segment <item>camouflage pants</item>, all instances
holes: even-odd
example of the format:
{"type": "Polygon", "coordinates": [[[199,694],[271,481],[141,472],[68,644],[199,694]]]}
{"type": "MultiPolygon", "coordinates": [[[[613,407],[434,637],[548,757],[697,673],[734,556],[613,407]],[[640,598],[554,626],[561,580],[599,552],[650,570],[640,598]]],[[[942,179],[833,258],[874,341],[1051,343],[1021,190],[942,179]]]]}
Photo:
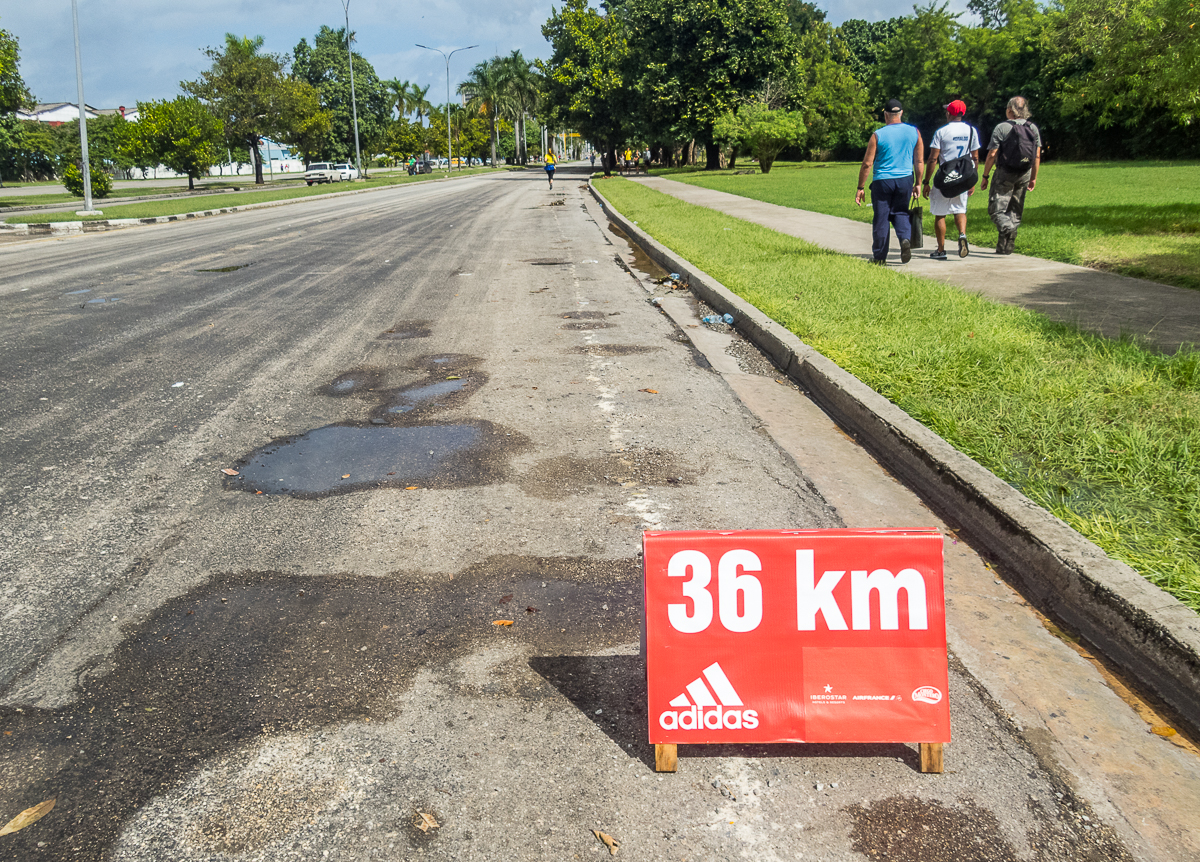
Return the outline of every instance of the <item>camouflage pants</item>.
{"type": "Polygon", "coordinates": [[[988,214],[992,221],[1002,233],[1007,232],[1016,233],[1022,218],[1025,196],[1031,176],[1031,170],[1017,175],[997,166],[989,188],[988,214]]]}

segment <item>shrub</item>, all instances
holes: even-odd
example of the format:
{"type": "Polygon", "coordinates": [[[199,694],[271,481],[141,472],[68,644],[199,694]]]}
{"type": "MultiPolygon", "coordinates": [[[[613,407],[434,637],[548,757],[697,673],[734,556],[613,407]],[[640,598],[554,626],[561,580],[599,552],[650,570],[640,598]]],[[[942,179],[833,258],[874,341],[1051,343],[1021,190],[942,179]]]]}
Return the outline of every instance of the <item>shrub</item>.
{"type": "MultiPolygon", "coordinates": [[[[63,170],[62,181],[68,193],[80,198],[84,197],[83,174],[76,164],[70,164],[63,170]]],[[[93,167],[90,173],[92,198],[105,198],[112,191],[112,181],[110,175],[104,170],[93,167]]]]}

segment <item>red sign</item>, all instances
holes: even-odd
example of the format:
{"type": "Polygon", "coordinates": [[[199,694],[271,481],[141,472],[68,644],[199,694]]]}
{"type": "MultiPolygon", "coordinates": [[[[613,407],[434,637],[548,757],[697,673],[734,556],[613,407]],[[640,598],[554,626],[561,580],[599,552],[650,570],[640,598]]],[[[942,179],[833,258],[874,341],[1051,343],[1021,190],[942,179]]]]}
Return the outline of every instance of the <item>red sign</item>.
{"type": "Polygon", "coordinates": [[[941,535],[933,530],[718,531],[644,532],[645,621],[650,743],[802,742],[949,742],[950,736],[941,535]]]}

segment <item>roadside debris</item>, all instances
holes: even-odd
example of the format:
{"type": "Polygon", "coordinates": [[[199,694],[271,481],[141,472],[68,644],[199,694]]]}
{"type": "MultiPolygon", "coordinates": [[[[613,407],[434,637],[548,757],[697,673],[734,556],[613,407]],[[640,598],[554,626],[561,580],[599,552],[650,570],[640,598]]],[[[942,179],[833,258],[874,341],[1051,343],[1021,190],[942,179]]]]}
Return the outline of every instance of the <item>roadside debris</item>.
{"type": "Polygon", "coordinates": [[[238,476],[240,472],[231,468],[222,468],[221,471],[224,474],[230,476],[238,476]]]}
{"type": "Polygon", "coordinates": [[[415,828],[427,833],[430,829],[439,828],[440,825],[432,815],[424,812],[418,812],[418,821],[415,828]]]}
{"type": "Polygon", "coordinates": [[[651,394],[659,394],[657,390],[649,388],[641,389],[639,391],[651,394]]]}
{"type": "Polygon", "coordinates": [[[16,832],[38,821],[54,808],[56,800],[52,798],[21,812],[0,829],[0,836],[16,832]]]}
{"type": "Polygon", "coordinates": [[[492,624],[499,627],[510,627],[514,624],[512,620],[505,620],[501,619],[499,620],[495,620],[492,624]]]}
{"type": "Polygon", "coordinates": [[[598,830],[591,830],[596,838],[604,844],[609,849],[610,855],[616,856],[620,843],[607,834],[598,830]]]}
{"type": "Polygon", "coordinates": [[[510,602],[513,598],[513,594],[510,594],[503,596],[498,600],[498,604],[506,604],[510,602]]]}

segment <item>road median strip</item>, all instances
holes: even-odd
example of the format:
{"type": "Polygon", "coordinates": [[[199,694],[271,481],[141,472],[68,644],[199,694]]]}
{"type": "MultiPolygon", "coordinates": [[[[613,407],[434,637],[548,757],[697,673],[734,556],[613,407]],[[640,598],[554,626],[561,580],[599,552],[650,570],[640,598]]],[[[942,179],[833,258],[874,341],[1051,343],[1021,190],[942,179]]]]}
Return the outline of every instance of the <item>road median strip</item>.
{"type": "MultiPolygon", "coordinates": [[[[650,236],[636,221],[617,210],[594,184],[590,188],[615,224],[632,237],[666,271],[681,273],[697,295],[719,312],[733,314],[738,331],[759,346],[831,416],[932,507],[965,532],[1039,608],[1080,634],[1193,723],[1200,714],[1200,617],[1185,604],[1150,583],[1132,567],[1107,555],[1100,547],[811,346],[720,281],[650,236]]],[[[761,263],[762,249],[746,240],[757,231],[774,232],[718,214],[709,215],[731,233],[725,246],[761,263]]],[[[868,312],[904,325],[905,301],[920,281],[904,275],[878,273],[861,277],[893,277],[895,308],[868,308],[868,312]]],[[[1190,358],[1161,359],[1168,372],[1178,373],[1190,358]]],[[[801,241],[775,234],[790,249],[813,248],[801,241]]],[[[869,273],[866,264],[838,258],[869,273]]],[[[730,264],[728,278],[742,279],[730,264]]],[[[640,194],[665,196],[643,189],[640,194]]],[[[1005,313],[1030,314],[1009,308],[1005,313]]]]}
{"type": "MultiPolygon", "coordinates": [[[[61,236],[106,231],[142,225],[159,224],[296,203],[313,200],[320,200],[379,191],[430,182],[438,182],[500,172],[502,168],[493,170],[443,177],[432,177],[428,180],[401,182],[345,191],[302,194],[294,197],[157,216],[81,220],[77,221],[57,221],[10,223],[0,224],[0,236],[61,236]]],[[[267,189],[261,191],[304,192],[308,189],[282,190],[267,189]]],[[[249,191],[230,194],[253,194],[261,192],[249,191]]]]}

